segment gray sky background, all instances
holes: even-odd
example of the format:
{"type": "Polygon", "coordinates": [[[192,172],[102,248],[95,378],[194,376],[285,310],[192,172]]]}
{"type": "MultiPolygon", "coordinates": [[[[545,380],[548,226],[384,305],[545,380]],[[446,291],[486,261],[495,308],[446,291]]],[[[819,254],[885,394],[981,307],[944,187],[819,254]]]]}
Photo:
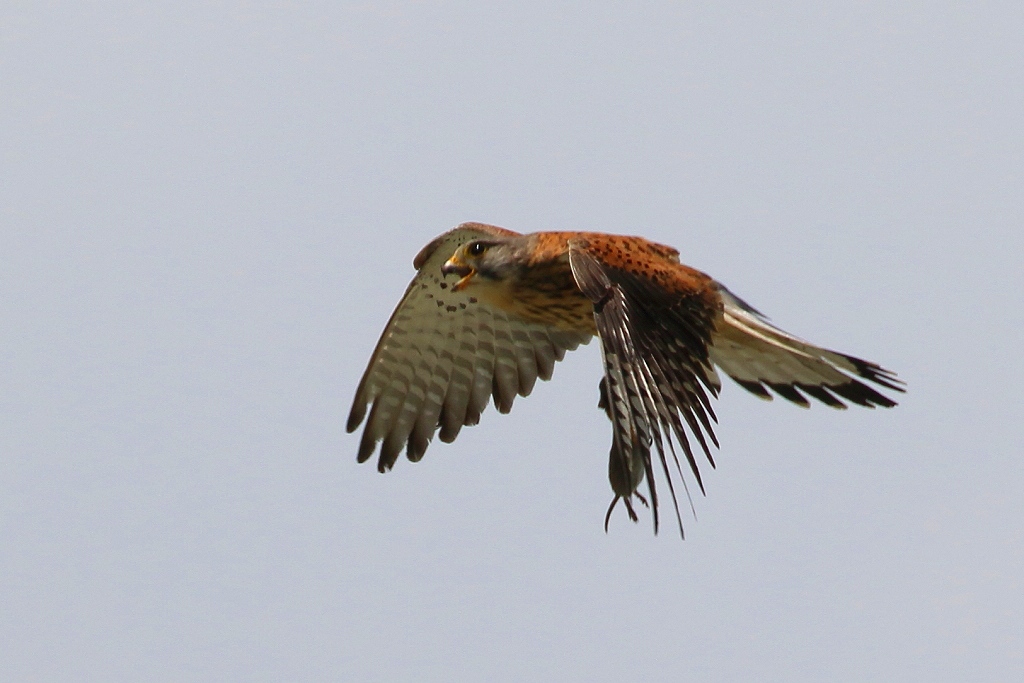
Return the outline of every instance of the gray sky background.
{"type": "Polygon", "coordinates": [[[0,672],[2,680],[989,681],[1024,680],[1024,467],[1021,460],[1024,208],[1024,4],[1017,2],[783,2],[745,3],[352,3],[6,3],[0,13],[0,672]],[[718,403],[720,452],[684,541],[617,513],[606,536],[608,424],[596,407],[600,362],[596,344],[574,354],[507,417],[489,408],[481,424],[385,476],[354,462],[358,437],[343,433],[350,400],[378,335],[412,274],[411,259],[428,239],[467,219],[520,230],[581,229],[644,235],[680,248],[684,262],[707,271],[794,334],[895,368],[911,389],[894,411],[833,411],[763,403],[728,382],[718,403]]]}

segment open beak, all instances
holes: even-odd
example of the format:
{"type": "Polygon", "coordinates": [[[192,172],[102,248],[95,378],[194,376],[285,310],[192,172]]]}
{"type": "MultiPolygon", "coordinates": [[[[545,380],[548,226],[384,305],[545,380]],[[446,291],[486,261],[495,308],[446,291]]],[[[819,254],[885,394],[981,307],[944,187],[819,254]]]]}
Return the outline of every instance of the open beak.
{"type": "Polygon", "coordinates": [[[452,287],[453,291],[460,291],[466,287],[476,271],[471,267],[461,262],[455,255],[442,265],[441,270],[442,275],[457,274],[461,279],[452,287]]]}

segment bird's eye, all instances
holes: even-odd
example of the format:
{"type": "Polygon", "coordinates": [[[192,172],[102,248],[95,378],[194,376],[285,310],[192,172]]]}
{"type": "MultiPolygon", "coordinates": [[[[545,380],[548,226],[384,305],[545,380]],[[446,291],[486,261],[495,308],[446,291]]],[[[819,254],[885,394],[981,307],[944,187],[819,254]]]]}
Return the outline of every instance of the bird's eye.
{"type": "Polygon", "coordinates": [[[483,254],[486,249],[486,245],[482,242],[473,242],[468,246],[467,252],[472,256],[479,256],[483,254]]]}

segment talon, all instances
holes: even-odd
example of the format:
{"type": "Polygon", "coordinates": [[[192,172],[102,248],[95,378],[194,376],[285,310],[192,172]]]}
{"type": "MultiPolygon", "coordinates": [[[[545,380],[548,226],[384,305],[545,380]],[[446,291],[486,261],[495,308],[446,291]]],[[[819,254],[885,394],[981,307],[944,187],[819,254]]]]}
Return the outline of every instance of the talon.
{"type": "Polygon", "coordinates": [[[620,496],[616,495],[613,499],[607,510],[605,518],[604,525],[606,533],[608,532],[608,528],[610,517],[616,505],[620,499],[620,496]]]}
{"type": "Polygon", "coordinates": [[[638,522],[638,517],[633,507],[629,498],[623,498],[624,503],[626,507],[630,518],[634,523],[638,522]]]}

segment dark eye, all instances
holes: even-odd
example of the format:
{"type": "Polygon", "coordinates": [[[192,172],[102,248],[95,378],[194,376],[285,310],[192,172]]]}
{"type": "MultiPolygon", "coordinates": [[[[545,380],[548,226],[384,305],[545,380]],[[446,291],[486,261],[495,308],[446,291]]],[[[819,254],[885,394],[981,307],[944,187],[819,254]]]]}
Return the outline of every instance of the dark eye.
{"type": "Polygon", "coordinates": [[[482,242],[474,242],[469,245],[467,252],[472,256],[479,256],[483,254],[486,249],[486,245],[482,242]]]}

